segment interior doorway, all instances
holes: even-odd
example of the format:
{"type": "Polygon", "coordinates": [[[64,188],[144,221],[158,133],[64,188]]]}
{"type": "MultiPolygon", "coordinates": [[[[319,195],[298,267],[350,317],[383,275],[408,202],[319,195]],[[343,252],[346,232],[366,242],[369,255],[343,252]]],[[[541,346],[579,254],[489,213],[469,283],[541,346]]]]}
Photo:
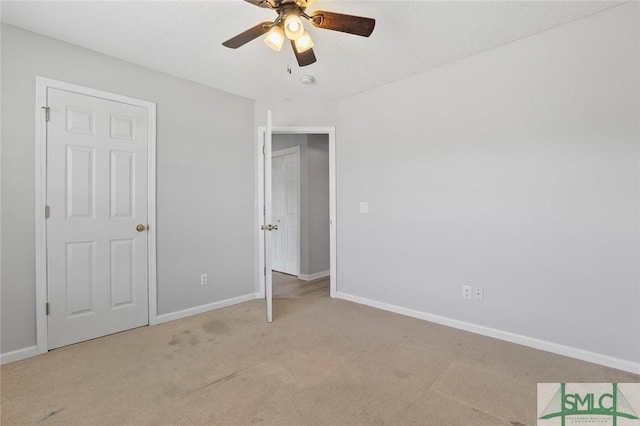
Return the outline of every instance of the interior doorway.
{"type": "Polygon", "coordinates": [[[272,134],[272,221],[278,227],[273,232],[272,268],[273,298],[280,298],[318,296],[329,296],[330,280],[330,224],[329,187],[329,134],[272,134]]]}
{"type": "MultiPolygon", "coordinates": [[[[329,297],[335,297],[338,285],[336,269],[336,229],[337,225],[336,214],[335,137],[335,127],[271,127],[271,115],[268,111],[267,127],[259,127],[256,148],[256,165],[257,169],[256,180],[256,281],[259,297],[265,297],[267,310],[267,321],[272,322],[272,257],[274,233],[279,228],[277,223],[273,223],[271,158],[272,152],[272,137],[278,135],[303,135],[307,138],[322,135],[328,150],[328,184],[329,212],[328,216],[329,232],[329,297]]],[[[310,281],[323,278],[328,270],[318,272],[306,273],[301,269],[299,276],[310,281]]],[[[304,259],[303,255],[300,259],[301,266],[304,259]]]]}

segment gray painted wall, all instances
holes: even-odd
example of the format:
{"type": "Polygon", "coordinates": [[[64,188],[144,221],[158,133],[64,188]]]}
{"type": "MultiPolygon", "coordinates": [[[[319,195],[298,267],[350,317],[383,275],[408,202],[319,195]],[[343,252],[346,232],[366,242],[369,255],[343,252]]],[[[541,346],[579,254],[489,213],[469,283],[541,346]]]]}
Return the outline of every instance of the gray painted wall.
{"type": "Polygon", "coordinates": [[[328,134],[309,134],[307,148],[309,208],[309,275],[329,271],[330,265],[329,185],[329,147],[328,134]]]}
{"type": "Polygon", "coordinates": [[[306,275],[328,271],[330,267],[329,259],[330,255],[329,232],[329,164],[328,135],[282,134],[274,134],[272,138],[272,151],[280,150],[300,145],[300,174],[301,198],[300,261],[300,273],[306,275]]]}
{"type": "Polygon", "coordinates": [[[338,290],[349,294],[640,363],[639,192],[639,141],[640,91],[638,3],[630,2],[618,7],[381,88],[338,102],[337,180],[338,184],[338,290]],[[461,285],[483,286],[484,303],[461,299],[461,285]],[[359,214],[358,201],[370,201],[370,214],[359,214]]]}
{"type": "Polygon", "coordinates": [[[334,101],[303,101],[289,100],[275,101],[255,100],[255,120],[256,126],[266,126],[267,110],[272,110],[272,126],[335,126],[337,122],[337,103],[334,101]]]}
{"type": "Polygon", "coordinates": [[[0,344],[3,353],[35,345],[35,296],[34,175],[35,155],[34,144],[35,76],[38,75],[150,101],[157,102],[157,188],[158,314],[164,314],[255,292],[254,274],[251,267],[254,263],[254,101],[199,85],[9,26],[2,25],[2,249],[3,257],[1,303],[2,340],[0,344]],[[199,278],[206,271],[209,276],[209,286],[200,286],[199,278]]]}

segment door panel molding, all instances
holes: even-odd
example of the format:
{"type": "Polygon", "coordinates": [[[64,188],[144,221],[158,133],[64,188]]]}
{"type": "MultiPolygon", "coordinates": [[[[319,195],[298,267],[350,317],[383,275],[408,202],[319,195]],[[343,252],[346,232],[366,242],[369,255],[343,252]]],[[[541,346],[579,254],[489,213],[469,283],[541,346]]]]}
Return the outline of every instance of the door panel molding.
{"type": "MultiPolygon", "coordinates": [[[[336,150],[335,127],[320,126],[322,127],[272,127],[272,134],[328,134],[329,154],[329,192],[330,228],[330,297],[335,298],[338,286],[337,273],[337,230],[336,201],[337,197],[336,178],[336,150]]],[[[256,287],[258,291],[257,297],[261,298],[265,297],[265,276],[263,272],[265,267],[264,244],[265,244],[264,233],[260,231],[260,227],[265,224],[262,209],[265,204],[264,193],[264,154],[263,149],[267,127],[261,126],[257,128],[258,132],[256,146],[256,215],[255,220],[256,240],[256,287]]]]}
{"type": "MultiPolygon", "coordinates": [[[[147,219],[149,227],[147,236],[148,254],[147,264],[148,274],[148,325],[157,325],[157,287],[156,264],[156,159],[156,107],[155,103],[85,87],[44,77],[36,76],[35,122],[36,124],[35,169],[36,189],[35,194],[36,221],[35,225],[36,251],[36,346],[38,354],[46,353],[48,349],[48,337],[46,308],[47,298],[47,239],[45,214],[47,179],[47,152],[46,148],[47,138],[47,89],[57,89],[141,107],[147,110],[148,157],[147,168],[147,219]]],[[[124,134],[125,126],[121,123],[115,123],[117,132],[124,134]]]]}

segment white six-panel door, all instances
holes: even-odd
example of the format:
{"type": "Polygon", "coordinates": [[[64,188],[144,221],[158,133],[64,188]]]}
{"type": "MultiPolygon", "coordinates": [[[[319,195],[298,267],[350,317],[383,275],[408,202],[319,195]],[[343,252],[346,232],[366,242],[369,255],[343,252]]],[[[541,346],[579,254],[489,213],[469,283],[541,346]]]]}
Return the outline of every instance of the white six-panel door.
{"type": "Polygon", "coordinates": [[[46,193],[49,216],[46,222],[47,254],[47,294],[50,312],[47,317],[48,349],[54,348],[148,324],[147,219],[147,157],[148,153],[147,110],[141,107],[61,90],[49,88],[47,94],[50,117],[47,127],[47,184],[46,193]]]}
{"type": "Polygon", "coordinates": [[[289,149],[288,150],[276,151],[272,152],[272,171],[273,223],[279,227],[273,232],[273,241],[274,245],[272,270],[298,276],[299,272],[299,200],[299,150],[289,149]]]}

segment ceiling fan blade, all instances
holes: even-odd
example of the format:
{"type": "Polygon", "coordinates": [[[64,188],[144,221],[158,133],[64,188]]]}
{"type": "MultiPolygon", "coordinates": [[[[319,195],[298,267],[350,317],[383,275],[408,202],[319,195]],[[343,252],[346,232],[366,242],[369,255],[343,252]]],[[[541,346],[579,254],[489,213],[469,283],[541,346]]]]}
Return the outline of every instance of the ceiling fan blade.
{"type": "Polygon", "coordinates": [[[294,40],[290,42],[292,47],[298,63],[300,67],[306,66],[316,62],[316,58],[312,48],[300,53],[297,51],[294,40]]]}
{"type": "Polygon", "coordinates": [[[241,33],[222,43],[226,47],[235,49],[243,45],[268,32],[272,23],[269,21],[265,21],[241,33]]]}
{"type": "Polygon", "coordinates": [[[311,16],[310,20],[313,26],[320,28],[348,33],[365,37],[369,37],[373,31],[375,26],[375,19],[324,11],[315,11],[311,16]]]}
{"type": "Polygon", "coordinates": [[[245,0],[245,1],[250,3],[259,7],[272,9],[276,7],[275,4],[275,0],[245,0]]]}

